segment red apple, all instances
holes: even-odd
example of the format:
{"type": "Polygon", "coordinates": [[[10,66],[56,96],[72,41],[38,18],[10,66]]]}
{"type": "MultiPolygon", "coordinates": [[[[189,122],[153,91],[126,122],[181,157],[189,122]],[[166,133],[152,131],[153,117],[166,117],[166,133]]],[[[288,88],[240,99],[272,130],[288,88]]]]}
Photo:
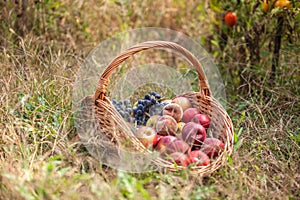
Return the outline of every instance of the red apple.
{"type": "Polygon", "coordinates": [[[180,105],[184,112],[186,109],[193,107],[192,106],[192,105],[189,99],[185,97],[179,96],[180,97],[175,97],[172,101],[172,103],[176,103],[176,104],[180,105]]]}
{"type": "Polygon", "coordinates": [[[169,104],[165,106],[164,105],[163,111],[163,115],[168,115],[172,117],[178,122],[180,121],[183,115],[183,111],[180,105],[173,103],[171,103],[169,104]]]}
{"type": "Polygon", "coordinates": [[[210,119],[207,115],[203,114],[198,114],[194,116],[191,121],[202,125],[203,127],[207,129],[208,127],[209,129],[210,123],[210,119]]]}
{"type": "Polygon", "coordinates": [[[227,26],[232,27],[236,24],[237,18],[236,14],[233,12],[230,12],[226,13],[226,14],[224,18],[224,20],[227,26]]]}
{"type": "Polygon", "coordinates": [[[164,136],[167,135],[176,135],[177,129],[178,131],[178,126],[176,120],[172,117],[168,115],[164,115],[159,117],[156,123],[156,129],[157,133],[164,136]]]}
{"type": "Polygon", "coordinates": [[[158,151],[163,154],[165,154],[167,150],[167,147],[176,140],[178,139],[174,136],[165,136],[161,138],[160,139],[155,148],[158,151]]]}
{"type": "Polygon", "coordinates": [[[181,166],[185,166],[185,167],[189,165],[190,161],[189,162],[189,157],[187,155],[180,152],[175,152],[171,154],[170,155],[170,160],[174,162],[176,162],[177,165],[181,166]]]}
{"type": "Polygon", "coordinates": [[[200,114],[200,111],[196,108],[188,108],[188,109],[184,111],[182,119],[183,122],[187,123],[191,121],[193,117],[197,114],[200,114]]]}
{"type": "Polygon", "coordinates": [[[156,134],[156,138],[155,136],[153,143],[153,148],[155,148],[160,140],[163,136],[156,134]]]}
{"type": "Polygon", "coordinates": [[[205,128],[201,125],[193,122],[189,122],[183,127],[182,132],[182,139],[190,145],[193,146],[200,146],[202,142],[206,139],[206,132],[205,128]]]}
{"type": "Polygon", "coordinates": [[[166,153],[170,154],[176,152],[186,153],[186,152],[190,151],[190,146],[185,142],[179,139],[176,140],[169,144],[166,148],[166,153]]]}
{"type": "Polygon", "coordinates": [[[141,126],[137,131],[136,133],[136,137],[140,140],[143,145],[148,148],[149,147],[153,147],[157,144],[159,137],[159,135],[157,135],[155,130],[153,128],[145,126],[141,126]]]}
{"type": "Polygon", "coordinates": [[[224,148],[224,143],[220,140],[216,138],[206,138],[203,143],[201,147],[201,151],[207,154],[208,156],[213,158],[217,156],[221,153],[224,148]]]}
{"type": "Polygon", "coordinates": [[[193,150],[195,151],[191,151],[188,155],[190,160],[190,163],[195,163],[197,167],[198,166],[206,166],[210,164],[210,160],[208,156],[203,152],[199,150],[193,150]]]}

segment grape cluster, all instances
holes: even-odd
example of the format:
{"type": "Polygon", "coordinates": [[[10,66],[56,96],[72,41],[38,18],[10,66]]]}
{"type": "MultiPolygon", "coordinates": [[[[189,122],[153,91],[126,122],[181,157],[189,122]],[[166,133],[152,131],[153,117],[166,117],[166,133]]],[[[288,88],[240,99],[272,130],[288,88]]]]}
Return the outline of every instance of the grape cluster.
{"type": "Polygon", "coordinates": [[[146,123],[150,117],[151,116],[156,114],[160,114],[162,109],[164,105],[160,103],[161,95],[160,95],[155,92],[151,92],[150,94],[146,94],[143,99],[138,100],[137,103],[136,107],[133,110],[134,122],[136,122],[138,126],[139,125],[146,125],[146,123]],[[157,110],[161,109],[160,110],[160,111],[157,110]]]}
{"type": "Polygon", "coordinates": [[[113,98],[112,103],[113,104],[115,108],[118,112],[127,122],[131,122],[131,117],[130,117],[132,113],[132,106],[129,100],[127,99],[119,101],[118,102],[115,98],[114,100],[113,98]]]}

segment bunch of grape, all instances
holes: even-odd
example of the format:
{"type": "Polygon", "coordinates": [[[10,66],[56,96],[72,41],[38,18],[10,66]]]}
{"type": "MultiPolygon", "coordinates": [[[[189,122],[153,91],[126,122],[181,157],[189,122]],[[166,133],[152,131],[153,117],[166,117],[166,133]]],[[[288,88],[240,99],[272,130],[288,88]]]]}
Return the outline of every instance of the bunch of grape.
{"type": "Polygon", "coordinates": [[[129,100],[127,99],[119,101],[118,102],[115,98],[114,100],[113,98],[112,103],[113,104],[115,108],[118,112],[127,122],[131,122],[131,117],[130,117],[132,113],[132,106],[129,100]]]}
{"type": "Polygon", "coordinates": [[[151,92],[150,94],[146,94],[144,97],[144,99],[141,99],[137,101],[137,105],[133,110],[134,122],[138,123],[136,124],[139,125],[146,125],[146,123],[150,117],[151,116],[156,114],[160,114],[161,111],[164,105],[160,103],[161,96],[155,92],[151,92]]]}

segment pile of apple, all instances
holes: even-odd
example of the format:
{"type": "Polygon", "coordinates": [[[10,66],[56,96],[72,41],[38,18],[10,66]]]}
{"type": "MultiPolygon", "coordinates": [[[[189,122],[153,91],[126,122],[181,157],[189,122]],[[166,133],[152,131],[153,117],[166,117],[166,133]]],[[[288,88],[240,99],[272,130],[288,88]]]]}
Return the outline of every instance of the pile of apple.
{"type": "Polygon", "coordinates": [[[139,126],[136,132],[136,136],[145,147],[159,152],[161,156],[180,166],[186,166],[190,165],[199,166],[206,166],[210,164],[211,160],[219,155],[224,148],[224,143],[220,140],[216,138],[207,138],[207,130],[210,125],[210,118],[206,115],[200,112],[199,109],[192,107],[192,105],[188,98],[180,96],[173,99],[165,101],[169,104],[164,106],[161,115],[154,115],[149,118],[145,126],[139,126]]]}

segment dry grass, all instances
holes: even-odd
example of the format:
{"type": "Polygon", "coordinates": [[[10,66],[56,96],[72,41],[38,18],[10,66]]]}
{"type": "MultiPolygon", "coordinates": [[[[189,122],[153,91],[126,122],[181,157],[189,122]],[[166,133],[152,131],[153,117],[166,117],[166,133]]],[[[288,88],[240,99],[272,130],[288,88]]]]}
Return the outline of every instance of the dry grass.
{"type": "MultiPolygon", "coordinates": [[[[225,74],[224,79],[227,84],[229,111],[236,128],[236,151],[222,169],[211,176],[204,179],[190,176],[188,172],[172,173],[167,171],[138,174],[123,173],[103,166],[96,160],[89,156],[79,142],[74,128],[71,107],[72,87],[77,71],[88,52],[100,41],[119,31],[145,26],[158,26],[182,30],[190,36],[202,35],[207,38],[210,33],[202,27],[209,27],[208,21],[212,18],[206,18],[195,9],[198,5],[190,1],[145,1],[130,3],[119,1],[74,1],[64,0],[57,3],[50,1],[35,4],[28,0],[26,18],[20,17],[21,3],[17,6],[13,1],[1,2],[2,9],[0,15],[0,93],[0,199],[296,199],[300,198],[299,142],[300,104],[299,47],[287,48],[282,49],[282,66],[279,70],[276,86],[272,88],[263,76],[269,70],[261,68],[252,68],[249,74],[258,78],[250,80],[246,75],[244,83],[240,85],[225,74]]],[[[225,73],[232,66],[233,62],[222,64],[225,73]]]]}

